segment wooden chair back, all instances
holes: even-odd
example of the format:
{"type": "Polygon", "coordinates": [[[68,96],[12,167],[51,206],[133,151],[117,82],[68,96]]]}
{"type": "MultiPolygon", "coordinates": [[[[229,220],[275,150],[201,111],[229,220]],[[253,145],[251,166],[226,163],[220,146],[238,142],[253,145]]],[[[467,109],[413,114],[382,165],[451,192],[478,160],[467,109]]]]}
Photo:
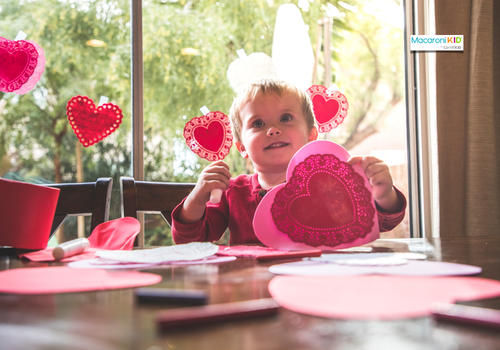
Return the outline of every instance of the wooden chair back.
{"type": "Polygon", "coordinates": [[[131,177],[121,177],[121,217],[132,217],[137,218],[139,212],[146,213],[161,214],[171,227],[172,222],[171,215],[173,210],[192,190],[196,185],[193,183],[181,183],[159,182],[137,181],[131,177]]]}
{"type": "Polygon", "coordinates": [[[98,178],[96,182],[80,183],[71,183],[53,184],[45,185],[50,187],[59,188],[60,192],[51,231],[52,236],[65,219],[69,216],[91,216],[91,222],[90,233],[98,225],[109,220],[109,211],[113,179],[111,178],[98,178]]]}

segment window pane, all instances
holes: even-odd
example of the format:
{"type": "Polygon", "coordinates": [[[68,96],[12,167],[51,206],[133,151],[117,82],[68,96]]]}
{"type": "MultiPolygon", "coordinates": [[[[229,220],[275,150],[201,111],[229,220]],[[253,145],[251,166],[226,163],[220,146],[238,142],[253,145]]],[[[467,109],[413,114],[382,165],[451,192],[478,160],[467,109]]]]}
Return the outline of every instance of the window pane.
{"type": "MultiPolygon", "coordinates": [[[[275,24],[278,8],[289,1],[263,0],[234,1],[208,0],[193,1],[179,0],[152,0],[143,2],[144,60],[144,87],[145,179],[153,181],[170,181],[195,182],[200,172],[209,162],[200,159],[188,149],[182,136],[183,127],[187,121],[202,114],[198,109],[205,105],[212,111],[221,111],[226,114],[236,94],[229,83],[227,72],[230,63],[238,58],[236,50],[244,49],[247,54],[262,52],[272,57],[275,24]]],[[[330,86],[325,69],[330,62],[333,87],[346,95],[350,105],[348,117],[340,127],[319,137],[342,144],[352,154],[374,155],[384,160],[390,166],[396,184],[407,196],[406,143],[403,49],[403,12],[400,0],[370,0],[320,1],[302,0],[295,2],[308,29],[311,51],[315,51],[318,38],[320,51],[316,58],[317,77],[315,83],[330,86]],[[330,45],[325,47],[323,38],[326,26],[318,26],[318,21],[327,17],[333,19],[330,34],[330,45]],[[328,60],[323,59],[327,50],[328,60]]],[[[251,164],[247,164],[233,146],[227,161],[233,176],[253,171],[251,164]]],[[[409,237],[407,218],[404,223],[390,233],[383,233],[383,237],[409,237]]]]}
{"type": "MultiPolygon", "coordinates": [[[[46,60],[45,70],[35,88],[23,95],[11,93],[0,93],[3,102],[0,121],[0,177],[36,183],[73,182],[91,182],[100,177],[113,177],[114,185],[110,215],[112,219],[119,217],[119,176],[130,175],[131,144],[130,121],[130,54],[131,50],[130,29],[130,0],[46,0],[42,1],[24,0],[0,0],[0,31],[2,36],[12,41],[20,30],[28,35],[26,39],[36,42],[44,51],[46,60]],[[109,97],[109,102],[119,106],[123,113],[123,121],[117,130],[102,141],[88,147],[83,147],[73,132],[66,115],[66,105],[71,98],[78,95],[87,96],[98,105],[101,96],[109,97]]],[[[69,222],[61,239],[76,238],[76,220],[69,222]]],[[[90,233],[87,224],[86,235],[90,233]]]]}

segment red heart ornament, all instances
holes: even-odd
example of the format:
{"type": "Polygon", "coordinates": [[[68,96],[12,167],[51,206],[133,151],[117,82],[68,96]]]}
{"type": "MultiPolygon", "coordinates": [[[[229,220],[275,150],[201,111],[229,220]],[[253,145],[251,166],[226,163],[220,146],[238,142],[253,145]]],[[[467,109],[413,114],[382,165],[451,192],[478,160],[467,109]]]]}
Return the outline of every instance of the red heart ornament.
{"type": "Polygon", "coordinates": [[[23,94],[27,92],[35,86],[44,70],[45,62],[44,52],[35,42],[23,40],[13,41],[0,37],[0,91],[7,92],[13,92],[17,94],[23,94]]]}
{"type": "Polygon", "coordinates": [[[318,124],[318,131],[321,133],[327,132],[339,126],[343,121],[347,115],[348,108],[349,106],[346,97],[341,93],[337,91],[329,91],[326,87],[318,85],[314,85],[307,90],[307,92],[313,104],[314,113],[318,124]]]}
{"type": "Polygon", "coordinates": [[[231,130],[229,118],[223,113],[217,111],[215,112],[210,112],[203,116],[194,118],[185,125],[183,134],[187,144],[191,150],[203,158],[212,161],[222,160],[229,152],[233,139],[233,135],[231,130]]]}
{"type": "Polygon", "coordinates": [[[93,101],[89,97],[77,95],[69,100],[67,106],[67,111],[68,119],[75,134],[81,143],[86,147],[90,146],[104,139],[118,129],[122,121],[123,117],[122,111],[118,106],[111,103],[106,103],[98,107],[96,107],[93,101]]]}
{"type": "Polygon", "coordinates": [[[268,192],[259,204],[254,217],[253,226],[256,235],[262,243],[275,249],[301,250],[315,248],[325,250],[340,249],[365,244],[379,238],[378,218],[369,182],[360,165],[352,166],[346,163],[350,156],[346,150],[332,141],[312,141],[300,149],[291,160],[287,170],[286,183],[277,186],[268,192]]]}

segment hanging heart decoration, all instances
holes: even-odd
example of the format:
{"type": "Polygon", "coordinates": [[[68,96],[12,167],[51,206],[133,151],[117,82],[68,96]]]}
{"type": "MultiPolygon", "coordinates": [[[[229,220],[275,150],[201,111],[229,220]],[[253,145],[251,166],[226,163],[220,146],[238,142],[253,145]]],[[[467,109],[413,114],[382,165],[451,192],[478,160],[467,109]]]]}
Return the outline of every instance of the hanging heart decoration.
{"type": "Polygon", "coordinates": [[[98,107],[96,107],[93,101],[89,97],[77,95],[69,100],[67,106],[67,113],[68,119],[75,134],[81,143],[86,147],[90,146],[104,139],[118,129],[122,121],[123,117],[122,111],[117,105],[110,103],[106,103],[98,107]]]}
{"type": "Polygon", "coordinates": [[[190,149],[199,156],[210,161],[222,160],[228,154],[233,142],[233,136],[229,119],[226,115],[221,112],[210,112],[203,116],[194,118],[185,125],[183,134],[187,144],[190,149]]]}
{"type": "Polygon", "coordinates": [[[318,124],[318,130],[321,134],[327,132],[339,126],[347,115],[349,105],[345,96],[338,91],[332,91],[323,86],[317,85],[312,85],[307,91],[313,105],[314,114],[318,124]]]}
{"type": "Polygon", "coordinates": [[[255,233],[261,242],[274,249],[308,249],[312,247],[324,250],[340,249],[365,244],[379,238],[378,218],[368,179],[359,165],[352,166],[346,163],[350,156],[346,150],[339,145],[329,141],[314,141],[301,148],[293,157],[287,169],[286,183],[277,186],[267,193],[256,210],[253,224],[255,233]]]}
{"type": "Polygon", "coordinates": [[[0,37],[0,91],[9,93],[24,94],[33,88],[40,79],[45,67],[45,57],[43,49],[34,42],[26,40],[20,40],[14,41],[0,37]]]}

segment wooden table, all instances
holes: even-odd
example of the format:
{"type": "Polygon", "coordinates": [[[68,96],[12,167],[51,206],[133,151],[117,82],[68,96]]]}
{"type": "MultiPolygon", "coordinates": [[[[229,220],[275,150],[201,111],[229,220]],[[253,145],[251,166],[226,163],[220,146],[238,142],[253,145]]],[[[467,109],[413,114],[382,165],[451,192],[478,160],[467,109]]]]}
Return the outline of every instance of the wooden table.
{"type": "MultiPolygon", "coordinates": [[[[179,349],[371,349],[500,349],[500,331],[491,330],[456,324],[436,322],[430,317],[392,321],[350,321],[320,318],[297,313],[282,309],[277,316],[229,322],[160,333],[156,328],[155,318],[157,311],[180,306],[172,305],[163,306],[136,304],[132,289],[32,296],[0,294],[0,349],[90,349],[94,350],[115,349],[142,349],[146,350],[179,349]]],[[[206,290],[209,294],[211,304],[239,301],[270,297],[267,286],[273,276],[267,268],[278,261],[260,263],[250,258],[239,259],[228,263],[167,267],[143,270],[162,275],[163,280],[157,287],[206,290]]],[[[500,237],[437,239],[429,243],[420,239],[377,242],[373,251],[410,251],[427,253],[429,260],[438,260],[476,265],[483,268],[482,277],[500,280],[500,237]]],[[[56,265],[61,263],[37,263],[22,261],[12,256],[0,256],[0,270],[17,268],[56,265]]],[[[464,303],[465,304],[500,309],[500,298],[464,303]]]]}

